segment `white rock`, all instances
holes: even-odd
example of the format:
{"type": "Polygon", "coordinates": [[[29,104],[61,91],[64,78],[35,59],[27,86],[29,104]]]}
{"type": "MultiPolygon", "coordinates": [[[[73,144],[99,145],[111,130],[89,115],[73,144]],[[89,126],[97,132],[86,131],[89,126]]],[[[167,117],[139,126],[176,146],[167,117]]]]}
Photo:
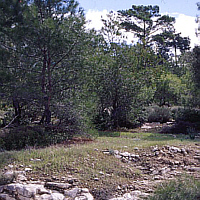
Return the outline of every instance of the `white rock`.
{"type": "Polygon", "coordinates": [[[82,195],[86,197],[87,200],[93,200],[94,199],[92,195],[89,193],[83,193],[82,195]]]}
{"type": "Polygon", "coordinates": [[[0,194],[0,199],[3,200],[14,200],[16,199],[11,197],[7,194],[0,194]]]}
{"type": "Polygon", "coordinates": [[[52,196],[48,194],[44,194],[40,196],[36,196],[35,199],[38,200],[52,200],[52,196]]]}
{"type": "Polygon", "coordinates": [[[119,154],[119,151],[118,150],[114,150],[114,154],[117,155],[119,154]]]}
{"type": "Polygon", "coordinates": [[[10,164],[10,165],[7,166],[11,169],[13,169],[14,166],[10,164]]]}
{"type": "Polygon", "coordinates": [[[25,168],[25,172],[29,172],[33,170],[30,168],[25,168]]]}
{"type": "Polygon", "coordinates": [[[64,200],[65,198],[63,194],[59,193],[52,193],[51,195],[51,199],[54,200],[64,200]]]}
{"type": "Polygon", "coordinates": [[[64,194],[69,197],[74,198],[76,197],[79,191],[79,188],[74,188],[72,189],[67,191],[66,190],[64,194]]]}
{"type": "Polygon", "coordinates": [[[123,152],[125,153],[120,153],[121,156],[125,157],[129,157],[131,154],[128,152],[123,152]]]}
{"type": "Polygon", "coordinates": [[[175,153],[180,152],[181,152],[181,149],[180,149],[176,147],[173,147],[173,146],[169,148],[170,151],[175,153]]]}
{"type": "Polygon", "coordinates": [[[73,200],[88,200],[87,197],[83,196],[78,196],[80,197],[75,197],[75,199],[73,200]]]}

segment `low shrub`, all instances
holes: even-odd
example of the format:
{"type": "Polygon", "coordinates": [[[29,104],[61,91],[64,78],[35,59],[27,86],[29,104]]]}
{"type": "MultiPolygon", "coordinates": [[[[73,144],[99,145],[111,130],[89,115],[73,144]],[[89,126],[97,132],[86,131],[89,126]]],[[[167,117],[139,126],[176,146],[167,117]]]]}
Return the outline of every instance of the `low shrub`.
{"type": "Polygon", "coordinates": [[[152,107],[147,108],[148,116],[148,122],[157,122],[164,123],[170,121],[172,116],[171,114],[171,110],[167,107],[152,106],[152,107]]]}
{"type": "Polygon", "coordinates": [[[2,135],[0,135],[0,149],[5,150],[20,150],[27,147],[41,147],[48,146],[48,145],[60,143],[69,139],[70,139],[76,134],[71,126],[53,126],[48,125],[50,126],[21,126],[10,129],[10,131],[9,132],[2,135]]]}
{"type": "Polygon", "coordinates": [[[192,177],[183,177],[185,178],[169,181],[171,182],[167,182],[159,186],[152,196],[148,199],[151,200],[199,200],[200,198],[200,181],[198,180],[196,180],[192,177]]]}
{"type": "Polygon", "coordinates": [[[198,123],[200,119],[200,111],[199,109],[191,108],[173,108],[172,111],[174,120],[177,122],[181,121],[185,121],[193,123],[198,123]]]}
{"type": "Polygon", "coordinates": [[[187,131],[190,130],[194,130],[194,124],[193,124],[189,122],[185,122],[181,121],[179,122],[178,122],[171,126],[166,126],[162,128],[161,133],[179,134],[181,133],[182,134],[191,134],[187,131]]]}

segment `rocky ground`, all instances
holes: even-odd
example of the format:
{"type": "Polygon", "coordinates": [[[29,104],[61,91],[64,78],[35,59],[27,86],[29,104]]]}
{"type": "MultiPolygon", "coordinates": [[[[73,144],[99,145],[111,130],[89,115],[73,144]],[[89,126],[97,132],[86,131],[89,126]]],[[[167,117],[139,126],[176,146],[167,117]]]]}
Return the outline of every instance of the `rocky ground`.
{"type": "MultiPolygon", "coordinates": [[[[137,171],[134,171],[135,177],[134,181],[126,185],[119,185],[114,193],[112,198],[104,197],[104,199],[117,200],[136,200],[143,199],[152,193],[155,188],[155,186],[163,181],[173,179],[180,176],[182,174],[189,174],[200,180],[200,143],[194,143],[193,145],[181,146],[170,146],[166,145],[161,147],[155,146],[145,149],[134,148],[134,152],[121,152],[117,150],[99,150],[106,158],[112,156],[124,163],[125,167],[130,167],[130,171],[133,167],[137,171]]],[[[7,200],[13,199],[24,200],[32,199],[61,200],[88,200],[97,199],[95,193],[85,188],[77,178],[70,176],[59,179],[55,177],[48,178],[46,177],[38,177],[38,180],[31,178],[31,168],[25,168],[21,171],[14,171],[11,164],[4,169],[4,175],[8,177],[13,176],[13,172],[18,175],[14,183],[0,186],[0,199],[7,200]]]]}

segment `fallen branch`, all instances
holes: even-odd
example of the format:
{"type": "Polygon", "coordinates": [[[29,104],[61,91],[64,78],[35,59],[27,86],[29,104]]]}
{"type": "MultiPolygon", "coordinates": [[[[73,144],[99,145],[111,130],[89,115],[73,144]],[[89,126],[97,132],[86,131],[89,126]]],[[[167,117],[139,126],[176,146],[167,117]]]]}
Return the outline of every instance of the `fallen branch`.
{"type": "Polygon", "coordinates": [[[9,127],[19,115],[18,115],[14,117],[9,124],[2,128],[4,129],[9,128],[9,127]]]}

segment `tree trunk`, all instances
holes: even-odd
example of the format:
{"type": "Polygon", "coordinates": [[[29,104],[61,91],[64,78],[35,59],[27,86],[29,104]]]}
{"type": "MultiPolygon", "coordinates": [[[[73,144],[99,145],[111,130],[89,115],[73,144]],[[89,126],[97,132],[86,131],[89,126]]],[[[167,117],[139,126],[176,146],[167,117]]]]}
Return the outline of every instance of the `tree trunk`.
{"type": "Polygon", "coordinates": [[[46,123],[44,124],[50,124],[51,120],[51,112],[49,108],[49,99],[48,101],[49,98],[45,96],[44,99],[44,103],[45,109],[43,113],[42,117],[40,121],[40,124],[46,123]]]}
{"type": "Polygon", "coordinates": [[[15,112],[15,121],[14,119],[13,123],[19,125],[20,123],[21,114],[21,110],[18,99],[15,97],[13,97],[13,105],[15,112]]]}

